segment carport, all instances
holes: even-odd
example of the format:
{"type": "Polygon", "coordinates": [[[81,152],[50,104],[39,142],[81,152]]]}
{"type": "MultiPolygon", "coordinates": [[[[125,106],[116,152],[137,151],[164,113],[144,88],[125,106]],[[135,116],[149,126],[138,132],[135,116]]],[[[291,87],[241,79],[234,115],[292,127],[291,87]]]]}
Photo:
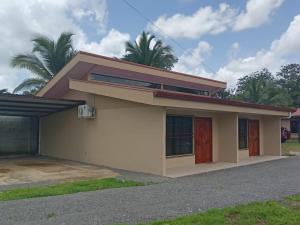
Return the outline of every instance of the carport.
{"type": "Polygon", "coordinates": [[[7,94],[0,94],[0,156],[14,155],[19,154],[39,154],[39,139],[40,135],[39,126],[39,122],[40,118],[75,107],[86,103],[84,101],[80,101],[61,99],[53,99],[42,97],[7,94]]]}

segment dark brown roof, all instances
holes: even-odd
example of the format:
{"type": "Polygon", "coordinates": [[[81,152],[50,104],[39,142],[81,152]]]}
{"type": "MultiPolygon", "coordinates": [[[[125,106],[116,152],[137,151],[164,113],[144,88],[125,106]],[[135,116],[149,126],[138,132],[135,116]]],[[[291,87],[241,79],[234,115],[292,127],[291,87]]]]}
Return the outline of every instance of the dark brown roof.
{"type": "Polygon", "coordinates": [[[243,107],[253,108],[269,110],[287,112],[295,112],[295,109],[291,108],[283,107],[278,107],[266,105],[251,103],[233,100],[214,98],[215,97],[201,96],[189,94],[179,93],[164,91],[154,91],[153,94],[155,97],[159,97],[175,99],[189,101],[201,102],[218,104],[234,106],[243,107]]]}

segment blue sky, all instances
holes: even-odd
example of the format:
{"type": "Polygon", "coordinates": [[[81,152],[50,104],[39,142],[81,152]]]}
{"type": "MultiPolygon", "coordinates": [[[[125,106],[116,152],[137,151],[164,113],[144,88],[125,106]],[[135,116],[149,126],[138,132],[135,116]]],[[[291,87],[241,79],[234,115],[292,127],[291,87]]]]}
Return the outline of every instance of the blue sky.
{"type": "MultiPolygon", "coordinates": [[[[232,44],[236,42],[240,44],[240,50],[237,56],[244,57],[251,56],[261,49],[268,48],[271,42],[280,36],[287,28],[295,15],[300,14],[300,2],[293,0],[283,2],[281,6],[273,13],[269,20],[263,25],[252,29],[248,29],[241,32],[235,32],[229,31],[215,35],[203,35],[202,37],[193,39],[179,38],[175,39],[186,49],[190,49],[195,47],[200,40],[210,43],[214,48],[211,57],[208,57],[206,64],[217,72],[219,67],[228,63],[228,52],[232,44]]],[[[215,9],[218,8],[219,4],[224,2],[237,9],[244,10],[246,1],[219,1],[203,0],[199,1],[195,0],[169,0],[159,1],[159,4],[152,4],[156,1],[138,0],[127,0],[134,6],[142,12],[147,17],[153,22],[162,15],[172,16],[177,13],[188,15],[192,15],[200,8],[210,6],[215,9]]],[[[147,27],[148,22],[124,3],[124,1],[120,0],[118,5],[115,1],[108,1],[107,5],[109,13],[108,26],[113,27],[123,32],[129,32],[132,37],[136,37],[139,33],[147,27]]],[[[184,51],[176,45],[170,38],[165,38],[166,42],[172,46],[179,57],[184,51]]]]}
{"type": "Polygon", "coordinates": [[[35,75],[23,71],[10,68],[9,61],[12,56],[18,53],[31,52],[30,38],[36,33],[43,34],[55,39],[62,31],[71,31],[75,34],[74,39],[74,45],[79,49],[103,55],[120,57],[124,52],[124,43],[129,40],[135,40],[141,31],[146,30],[154,33],[172,47],[179,61],[173,69],[182,72],[227,81],[229,86],[233,87],[239,77],[266,67],[275,72],[279,70],[281,65],[300,61],[300,2],[296,0],[250,0],[246,1],[176,0],[126,0],[141,12],[146,17],[150,19],[151,23],[145,19],[126,4],[124,0],[46,0],[42,1],[32,0],[3,0],[0,12],[0,20],[7,22],[0,27],[1,35],[0,40],[0,88],[7,88],[11,90],[24,79],[35,75]],[[179,43],[180,47],[174,41],[179,43]]]}

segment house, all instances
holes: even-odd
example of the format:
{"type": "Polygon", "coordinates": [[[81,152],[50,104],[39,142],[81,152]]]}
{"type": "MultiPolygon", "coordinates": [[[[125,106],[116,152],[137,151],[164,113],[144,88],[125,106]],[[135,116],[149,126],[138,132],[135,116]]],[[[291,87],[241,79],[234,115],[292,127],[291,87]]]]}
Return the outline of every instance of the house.
{"type": "MultiPolygon", "coordinates": [[[[213,94],[226,88],[226,83],[209,79],[150,67],[124,61],[83,52],[79,52],[35,97],[50,101],[62,101],[65,106],[72,103],[74,107],[68,107],[46,116],[39,116],[39,154],[43,155],[135,171],[161,175],[165,175],[168,169],[212,162],[227,162],[236,163],[254,156],[281,156],[280,134],[281,118],[288,116],[292,109],[269,106],[222,99],[212,97],[213,94]],[[77,106],[83,103],[96,110],[96,115],[88,119],[78,118],[78,111],[77,106]]],[[[59,102],[55,103],[58,109],[59,102]]]]}
{"type": "Polygon", "coordinates": [[[282,127],[287,129],[291,134],[291,138],[298,138],[299,129],[300,113],[300,108],[297,108],[297,110],[291,114],[292,115],[286,118],[283,118],[281,124],[282,127]]]}

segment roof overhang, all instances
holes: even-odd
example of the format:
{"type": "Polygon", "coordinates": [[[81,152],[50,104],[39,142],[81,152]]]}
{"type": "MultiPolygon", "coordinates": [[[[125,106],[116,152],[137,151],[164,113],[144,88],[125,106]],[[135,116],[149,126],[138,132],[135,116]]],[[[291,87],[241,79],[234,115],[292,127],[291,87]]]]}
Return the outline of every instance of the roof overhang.
{"type": "Polygon", "coordinates": [[[83,101],[79,101],[59,99],[52,99],[43,97],[29,96],[20,95],[6,94],[0,94],[0,115],[5,116],[15,116],[38,117],[42,117],[54,113],[69,109],[86,103],[83,101]]]}
{"type": "Polygon", "coordinates": [[[187,109],[204,110],[222,112],[230,112],[263,115],[277,116],[284,117],[288,116],[290,112],[294,112],[295,110],[290,108],[286,108],[263,105],[230,100],[221,99],[204,96],[193,95],[189,94],[178,93],[167,91],[156,91],[152,89],[139,88],[122,85],[110,84],[104,82],[75,80],[70,80],[69,83],[70,84],[69,89],[99,95],[145,104],[149,105],[176,108],[187,109]]]}
{"type": "Polygon", "coordinates": [[[76,56],[56,75],[47,84],[47,85],[40,90],[37,96],[41,96],[55,98],[61,98],[68,90],[69,82],[68,84],[69,79],[75,79],[79,80],[91,73],[98,73],[106,75],[116,75],[127,78],[140,80],[151,79],[155,82],[193,88],[206,90],[212,93],[222,90],[226,88],[226,82],[218,81],[206,78],[170,71],[160,69],[129,62],[119,59],[106,57],[84,52],[78,52],[76,56]]]}
{"type": "Polygon", "coordinates": [[[285,112],[292,112],[296,110],[286,107],[278,107],[267,105],[266,105],[251,103],[240,101],[225,99],[214,98],[205,96],[199,96],[188,94],[170,92],[162,91],[155,91],[153,96],[157,97],[173,99],[189,101],[202,102],[217,104],[233,106],[244,107],[259,109],[269,110],[285,112]]]}

